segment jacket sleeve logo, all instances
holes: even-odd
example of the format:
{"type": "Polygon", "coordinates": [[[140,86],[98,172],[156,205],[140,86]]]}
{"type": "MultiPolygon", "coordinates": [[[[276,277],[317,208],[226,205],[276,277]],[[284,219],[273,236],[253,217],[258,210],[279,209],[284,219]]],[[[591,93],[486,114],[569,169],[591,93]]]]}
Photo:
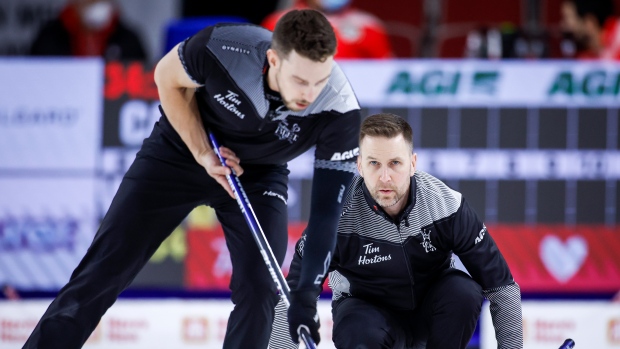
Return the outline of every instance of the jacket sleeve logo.
{"type": "Polygon", "coordinates": [[[340,153],[341,152],[335,152],[332,156],[330,160],[331,161],[339,161],[348,160],[359,155],[359,147],[354,148],[354,149],[340,153]]]}
{"type": "Polygon", "coordinates": [[[481,242],[485,235],[487,230],[486,226],[483,223],[483,226],[478,235],[475,239],[475,243],[474,244],[481,242]]]}

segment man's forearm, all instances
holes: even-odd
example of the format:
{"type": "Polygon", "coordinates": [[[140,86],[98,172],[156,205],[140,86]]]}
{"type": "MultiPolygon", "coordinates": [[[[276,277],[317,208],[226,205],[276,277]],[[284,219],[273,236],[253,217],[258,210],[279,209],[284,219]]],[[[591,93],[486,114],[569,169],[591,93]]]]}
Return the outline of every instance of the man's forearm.
{"type": "Polygon", "coordinates": [[[523,348],[523,336],[522,315],[520,289],[517,283],[513,283],[495,289],[483,291],[484,295],[490,302],[490,310],[498,344],[498,349],[519,349],[523,348]]]}
{"type": "Polygon", "coordinates": [[[306,229],[302,264],[298,287],[304,289],[316,288],[319,292],[328,269],[336,242],[336,232],[340,215],[344,201],[344,196],[354,174],[349,171],[320,168],[315,168],[311,201],[311,211],[307,229],[306,229]]]}
{"type": "Polygon", "coordinates": [[[195,159],[199,159],[200,155],[213,151],[207,139],[205,130],[198,109],[193,88],[185,88],[181,89],[171,88],[166,90],[160,89],[160,101],[163,109],[167,117],[171,124],[192,153],[195,159]]]}
{"type": "Polygon", "coordinates": [[[158,90],[161,105],[163,110],[171,124],[180,136],[197,161],[203,155],[212,151],[207,139],[205,130],[199,113],[195,95],[195,88],[200,86],[189,77],[182,64],[178,55],[179,44],[177,45],[160,60],[155,69],[154,77],[158,90]]]}

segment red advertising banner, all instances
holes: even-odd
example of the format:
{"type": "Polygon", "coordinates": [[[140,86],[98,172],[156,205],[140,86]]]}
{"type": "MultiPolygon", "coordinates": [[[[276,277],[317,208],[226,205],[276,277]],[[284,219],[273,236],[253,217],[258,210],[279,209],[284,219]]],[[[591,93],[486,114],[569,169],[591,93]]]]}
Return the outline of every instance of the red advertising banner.
{"type": "MultiPolygon", "coordinates": [[[[620,226],[586,225],[569,226],[559,225],[496,225],[487,227],[508,262],[515,279],[519,284],[523,292],[614,292],[620,290],[620,226]]],[[[187,232],[188,252],[185,262],[185,286],[191,289],[202,289],[228,291],[232,267],[221,228],[218,223],[210,226],[189,227],[187,232]]],[[[306,223],[291,223],[289,227],[289,250],[282,269],[287,274],[295,243],[305,227],[306,223]]]]}
{"type": "MultiPolygon", "coordinates": [[[[189,289],[204,289],[220,291],[229,291],[230,278],[232,274],[232,267],[228,250],[226,246],[223,232],[219,223],[214,225],[190,226],[187,231],[187,255],[185,261],[185,286],[189,289]]],[[[295,244],[300,237],[307,223],[290,223],[288,231],[289,235],[287,253],[282,268],[284,275],[288,275],[288,268],[292,259],[295,244]]]]}
{"type": "Polygon", "coordinates": [[[567,226],[563,225],[495,225],[488,228],[508,263],[514,277],[524,292],[613,292],[620,290],[620,226],[588,225],[567,226]]]}

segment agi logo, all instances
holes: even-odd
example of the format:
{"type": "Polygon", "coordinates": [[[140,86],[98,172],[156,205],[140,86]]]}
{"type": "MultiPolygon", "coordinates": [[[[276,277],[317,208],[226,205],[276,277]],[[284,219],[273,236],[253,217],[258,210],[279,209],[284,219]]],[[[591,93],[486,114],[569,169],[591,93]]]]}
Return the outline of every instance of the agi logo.
{"type": "Polygon", "coordinates": [[[485,235],[487,231],[487,229],[485,225],[483,223],[483,226],[478,235],[475,239],[474,245],[480,242],[481,242],[485,235]]]}
{"type": "Polygon", "coordinates": [[[354,148],[354,149],[340,153],[341,152],[335,152],[330,159],[330,161],[337,161],[348,160],[359,155],[359,147],[354,148]]]}

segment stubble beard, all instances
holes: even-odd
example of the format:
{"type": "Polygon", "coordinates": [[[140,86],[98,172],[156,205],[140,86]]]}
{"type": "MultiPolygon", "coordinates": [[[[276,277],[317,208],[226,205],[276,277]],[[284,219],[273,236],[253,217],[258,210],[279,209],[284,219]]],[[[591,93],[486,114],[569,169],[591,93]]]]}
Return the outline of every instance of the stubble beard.
{"type": "Polygon", "coordinates": [[[397,204],[401,200],[403,195],[395,188],[382,188],[380,189],[376,189],[373,196],[375,200],[381,207],[385,208],[393,206],[397,204]],[[382,189],[388,189],[393,190],[389,197],[385,197],[380,191],[382,189]]]}

